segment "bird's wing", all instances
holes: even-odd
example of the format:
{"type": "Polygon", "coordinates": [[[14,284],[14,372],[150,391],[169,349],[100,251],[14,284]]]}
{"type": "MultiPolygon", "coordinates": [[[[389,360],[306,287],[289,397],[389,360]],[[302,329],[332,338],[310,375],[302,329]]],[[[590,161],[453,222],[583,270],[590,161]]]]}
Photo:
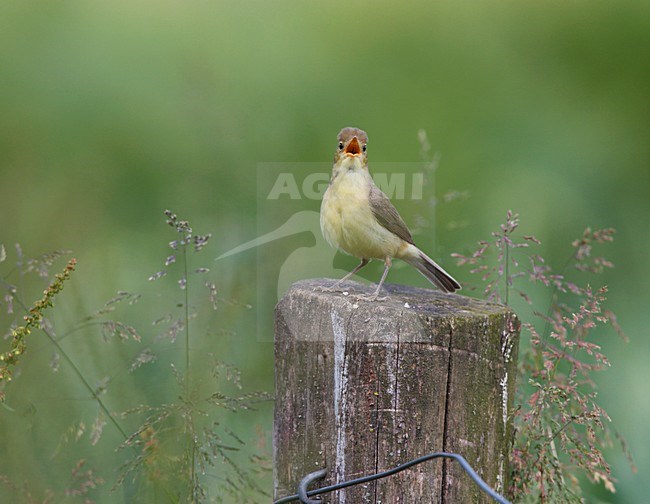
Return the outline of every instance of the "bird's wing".
{"type": "Polygon", "coordinates": [[[414,244],[412,236],[408,228],[399,214],[386,195],[375,185],[371,184],[369,196],[369,201],[373,214],[379,223],[385,228],[410,244],[414,244]]]}

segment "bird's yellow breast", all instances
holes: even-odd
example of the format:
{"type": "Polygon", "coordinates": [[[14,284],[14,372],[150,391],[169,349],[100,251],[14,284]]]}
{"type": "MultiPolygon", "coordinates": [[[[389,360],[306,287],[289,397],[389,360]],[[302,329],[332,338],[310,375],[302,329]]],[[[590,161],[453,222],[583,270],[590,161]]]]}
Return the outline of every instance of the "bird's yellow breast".
{"type": "Polygon", "coordinates": [[[361,258],[370,258],[382,259],[388,257],[395,257],[403,244],[401,239],[380,225],[374,216],[370,204],[369,198],[370,186],[373,182],[367,171],[354,169],[340,172],[332,181],[323,198],[320,217],[322,233],[327,241],[333,246],[351,255],[361,258]]]}

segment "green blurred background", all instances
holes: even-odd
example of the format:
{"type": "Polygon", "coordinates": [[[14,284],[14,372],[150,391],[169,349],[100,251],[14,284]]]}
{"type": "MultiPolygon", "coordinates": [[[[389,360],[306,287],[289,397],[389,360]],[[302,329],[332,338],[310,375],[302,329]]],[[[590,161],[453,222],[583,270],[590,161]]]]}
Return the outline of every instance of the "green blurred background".
{"type": "MultiPolygon", "coordinates": [[[[370,162],[419,162],[418,130],[426,130],[432,150],[441,156],[433,190],[439,197],[451,190],[467,191],[469,197],[435,208],[435,250],[423,245],[462,281],[467,279],[448,256],[453,251],[465,252],[503,221],[508,208],[521,213],[523,233],[537,235],[547,260],[559,267],[570,253],[569,244],[587,226],[617,228],[617,241],[605,253],[617,266],[602,278],[610,288],[610,304],[631,340],[627,345],[608,335],[601,340],[613,366],[598,376],[602,402],[634,454],[640,473],[633,475],[619,449],[609,452],[619,491],[613,495],[593,486],[588,502],[644,502],[650,490],[649,370],[650,344],[647,335],[650,229],[650,2],[602,2],[376,2],[73,2],[1,2],[0,7],[0,241],[15,262],[13,244],[20,241],[27,256],[70,248],[79,261],[78,270],[61,297],[53,318],[57,328],[69,328],[120,290],[142,292],[147,302],[122,316],[146,333],[156,334],[149,323],[180,295],[172,282],[151,285],[146,278],[160,268],[173,234],[161,214],[168,207],[214,238],[196,260],[209,267],[222,296],[254,305],[253,310],[226,305],[195,330],[194,353],[210,352],[241,369],[246,390],[273,390],[272,309],[276,296],[279,260],[292,250],[320,243],[308,231],[214,262],[215,257],[272,229],[259,213],[258,179],[265,163],[329,163],[340,127],[359,126],[370,133],[370,162]]],[[[35,335],[20,377],[7,392],[9,409],[0,410],[0,473],[42,495],[46,488],[65,489],[73,462],[86,457],[108,483],[92,496],[103,503],[130,500],[122,491],[108,494],[123,454],[113,452],[120,439],[109,427],[97,447],[81,439],[52,459],[61,434],[79,418],[91,423],[97,409],[65,367],[54,375],[47,366],[52,350],[35,335]]],[[[143,402],[156,403],[173,387],[165,362],[181,362],[177,347],[168,345],[166,357],[137,375],[128,373],[125,346],[101,343],[97,331],[85,331],[66,337],[67,348],[92,379],[114,376],[106,401],[118,411],[143,402]]],[[[230,420],[250,445],[270,453],[271,405],[230,420]]],[[[427,284],[415,273],[398,267],[388,281],[427,284]]],[[[306,255],[291,267],[309,277],[320,274],[306,255]]],[[[404,200],[397,206],[410,223],[423,208],[404,200]]],[[[356,260],[336,256],[335,269],[351,268],[356,260]]],[[[208,304],[199,287],[192,291],[198,310],[208,304]]],[[[318,211],[318,201],[304,200],[304,210],[318,211]]],[[[373,280],[381,271],[377,265],[363,276],[373,280]]]]}

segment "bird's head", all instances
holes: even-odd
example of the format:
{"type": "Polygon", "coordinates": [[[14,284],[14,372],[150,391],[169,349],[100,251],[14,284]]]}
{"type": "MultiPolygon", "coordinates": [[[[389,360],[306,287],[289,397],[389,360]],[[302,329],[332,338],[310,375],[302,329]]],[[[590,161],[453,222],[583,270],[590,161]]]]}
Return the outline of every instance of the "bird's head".
{"type": "Polygon", "coordinates": [[[360,159],[365,166],[367,159],[367,149],[366,147],[368,139],[366,132],[357,128],[347,127],[342,129],[338,135],[338,140],[335,153],[335,164],[346,159],[355,158],[360,159]]]}

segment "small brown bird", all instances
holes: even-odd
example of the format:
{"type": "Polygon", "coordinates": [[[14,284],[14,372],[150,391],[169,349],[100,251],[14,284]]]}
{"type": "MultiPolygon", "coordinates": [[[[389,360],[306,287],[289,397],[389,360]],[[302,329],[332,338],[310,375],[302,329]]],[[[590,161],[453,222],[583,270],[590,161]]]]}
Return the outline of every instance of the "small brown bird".
{"type": "Polygon", "coordinates": [[[394,258],[399,258],[413,266],[430,281],[444,292],[453,292],[461,288],[459,283],[415,245],[410,231],[388,197],[377,187],[369,173],[367,155],[367,135],[362,129],[347,127],[339,133],[331,179],[322,201],[320,219],[322,233],[330,245],[346,253],[361,259],[361,263],[332,287],[333,289],[368,264],[371,259],[384,260],[385,268],[376,290],[370,299],[376,300],[394,258]]]}

